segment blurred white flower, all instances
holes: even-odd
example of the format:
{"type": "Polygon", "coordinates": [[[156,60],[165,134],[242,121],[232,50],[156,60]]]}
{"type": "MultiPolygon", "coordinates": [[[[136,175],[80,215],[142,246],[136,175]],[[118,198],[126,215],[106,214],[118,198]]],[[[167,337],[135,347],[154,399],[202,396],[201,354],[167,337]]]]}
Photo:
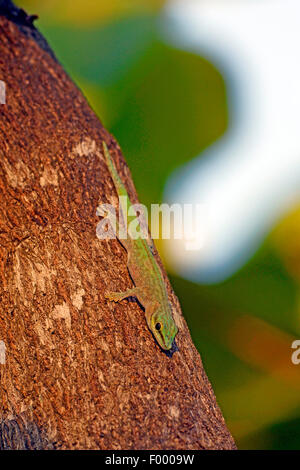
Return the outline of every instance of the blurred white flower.
{"type": "Polygon", "coordinates": [[[214,282],[222,280],[234,273],[255,251],[276,220],[293,204],[300,200],[300,45],[300,0],[177,0],[169,2],[165,11],[165,33],[167,38],[179,47],[198,53],[213,62],[223,75],[227,86],[231,123],[226,135],[197,158],[180,169],[172,176],[167,186],[165,198],[169,203],[190,203],[206,205],[210,215],[206,241],[201,251],[189,255],[183,245],[170,241],[167,246],[167,257],[170,265],[181,275],[189,279],[204,282],[214,282]]]}

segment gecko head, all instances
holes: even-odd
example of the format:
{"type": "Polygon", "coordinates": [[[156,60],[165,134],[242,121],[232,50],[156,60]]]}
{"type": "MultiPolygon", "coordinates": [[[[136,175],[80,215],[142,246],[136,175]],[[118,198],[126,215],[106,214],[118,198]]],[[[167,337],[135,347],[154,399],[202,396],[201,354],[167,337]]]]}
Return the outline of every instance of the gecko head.
{"type": "Polygon", "coordinates": [[[165,350],[170,350],[172,347],[174,339],[178,331],[178,329],[173,319],[171,314],[167,314],[162,310],[158,309],[158,310],[154,312],[151,318],[149,327],[160,347],[165,350]]]}

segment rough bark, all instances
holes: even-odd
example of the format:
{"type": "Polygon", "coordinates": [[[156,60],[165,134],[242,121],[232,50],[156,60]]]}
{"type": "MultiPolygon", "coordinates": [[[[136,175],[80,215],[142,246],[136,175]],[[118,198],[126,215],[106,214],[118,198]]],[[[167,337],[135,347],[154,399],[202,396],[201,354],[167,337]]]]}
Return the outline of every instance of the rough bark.
{"type": "Polygon", "coordinates": [[[165,278],[179,331],[177,338],[178,351],[171,357],[161,351],[147,328],[143,311],[137,303],[126,300],[115,305],[103,298],[105,290],[124,290],[133,286],[126,267],[127,254],[116,240],[100,242],[96,237],[96,206],[103,202],[115,202],[115,192],[101,153],[101,141],[105,140],[115,157],[119,171],[133,201],[138,202],[130,174],[116,142],[103,127],[81,94],[49,51],[48,46],[32,25],[32,19],[13,7],[10,1],[1,1],[0,6],[0,79],[6,82],[8,100],[0,108],[0,363],[1,397],[0,448],[127,449],[232,449],[236,446],[226,426],[181,312],[178,301],[165,278]]]}

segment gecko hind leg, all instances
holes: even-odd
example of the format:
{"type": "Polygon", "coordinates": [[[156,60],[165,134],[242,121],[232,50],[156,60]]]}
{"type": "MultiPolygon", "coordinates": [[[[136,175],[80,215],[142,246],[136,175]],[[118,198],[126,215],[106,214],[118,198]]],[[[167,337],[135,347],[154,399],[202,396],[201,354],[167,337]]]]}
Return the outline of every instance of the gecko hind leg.
{"type": "Polygon", "coordinates": [[[108,299],[115,302],[118,302],[126,298],[131,297],[138,297],[139,289],[137,287],[128,290],[124,292],[106,292],[104,296],[108,299]]]}

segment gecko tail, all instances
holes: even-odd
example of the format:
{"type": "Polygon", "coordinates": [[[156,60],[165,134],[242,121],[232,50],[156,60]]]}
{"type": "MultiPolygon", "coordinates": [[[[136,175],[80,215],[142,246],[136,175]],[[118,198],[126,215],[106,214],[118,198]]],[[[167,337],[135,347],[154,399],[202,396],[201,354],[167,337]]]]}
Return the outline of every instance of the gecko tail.
{"type": "Polygon", "coordinates": [[[115,165],[111,155],[107,146],[106,142],[103,141],[103,148],[105,160],[114,183],[117,192],[119,196],[124,196],[128,198],[129,198],[127,191],[124,184],[121,179],[118,173],[115,165]]]}

